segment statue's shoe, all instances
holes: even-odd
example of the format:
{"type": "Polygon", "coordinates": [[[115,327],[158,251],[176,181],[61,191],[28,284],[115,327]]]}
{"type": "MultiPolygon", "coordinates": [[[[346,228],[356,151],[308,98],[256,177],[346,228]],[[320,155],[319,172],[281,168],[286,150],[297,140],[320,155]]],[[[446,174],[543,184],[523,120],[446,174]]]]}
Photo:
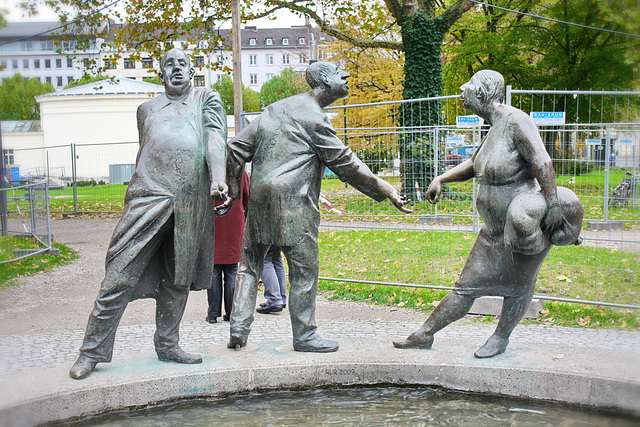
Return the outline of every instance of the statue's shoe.
{"type": "Polygon", "coordinates": [[[336,352],[339,348],[339,343],[318,337],[308,341],[299,343],[294,343],[293,347],[295,351],[304,352],[310,352],[323,353],[336,352]]]}
{"type": "Polygon", "coordinates": [[[421,334],[415,332],[410,335],[404,340],[400,341],[393,341],[393,345],[397,348],[404,349],[412,348],[423,349],[430,349],[432,346],[434,340],[433,335],[421,334]]]}
{"type": "Polygon", "coordinates": [[[98,362],[94,361],[91,359],[83,355],[80,355],[72,367],[69,373],[71,378],[78,379],[83,379],[89,376],[94,369],[98,362]]]}
{"type": "Polygon", "coordinates": [[[173,361],[178,363],[189,364],[195,364],[202,363],[202,357],[197,354],[188,353],[183,350],[179,347],[175,348],[165,352],[158,352],[158,359],[161,361],[173,361]]]}
{"type": "Polygon", "coordinates": [[[231,334],[230,339],[227,344],[227,347],[231,349],[235,349],[237,350],[241,348],[246,346],[247,341],[247,337],[235,334],[231,334]]]}

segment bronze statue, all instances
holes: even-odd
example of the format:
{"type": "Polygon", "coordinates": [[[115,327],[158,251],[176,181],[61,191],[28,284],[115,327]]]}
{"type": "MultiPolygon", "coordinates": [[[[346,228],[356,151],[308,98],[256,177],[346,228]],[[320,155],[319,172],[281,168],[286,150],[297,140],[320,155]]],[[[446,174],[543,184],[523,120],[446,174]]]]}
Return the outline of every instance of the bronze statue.
{"type": "Polygon", "coordinates": [[[573,192],[563,187],[557,187],[552,163],[533,121],[525,112],[503,103],[504,83],[503,76],[494,71],[484,70],[475,74],[470,81],[461,87],[463,105],[491,125],[490,130],[472,157],[434,179],[427,190],[426,197],[433,204],[437,203],[444,183],[465,181],[475,177],[479,183],[477,207],[484,223],[453,291],[444,298],[421,327],[402,341],[394,341],[397,348],[431,348],[436,332],[466,315],[477,297],[487,295],[504,297],[501,315],[495,332],[474,355],[479,358],[493,357],[504,352],[508,344],[510,335],[525,313],[531,302],[539,270],[552,245],[579,244],[583,207],[573,192]]]}
{"type": "Polygon", "coordinates": [[[214,90],[193,88],[190,81],[194,73],[187,55],[181,49],[172,49],[162,58],[160,75],[165,87],[165,93],[141,105],[137,114],[140,147],[137,158],[137,165],[126,194],[123,215],[114,232],[106,258],[106,273],[88,323],[80,355],[70,371],[70,376],[78,380],[87,377],[99,362],[111,361],[117,326],[128,303],[136,298],[156,298],[156,329],[154,340],[156,352],[160,360],[182,363],[201,363],[200,355],[186,353],[179,346],[179,328],[190,289],[203,289],[210,286],[213,270],[214,240],[211,235],[214,225],[214,210],[211,198],[225,200],[227,191],[225,182],[226,142],[227,129],[225,111],[219,94],[214,90]]]}
{"type": "Polygon", "coordinates": [[[229,348],[245,347],[253,319],[257,293],[258,281],[261,276],[265,255],[272,244],[280,246],[288,262],[290,287],[289,308],[293,332],[293,346],[296,351],[311,352],[332,352],[338,349],[338,343],[319,337],[315,320],[315,305],[319,266],[318,243],[318,229],[320,221],[319,202],[321,182],[327,166],[341,179],[378,202],[387,198],[402,212],[411,212],[404,207],[408,202],[387,182],[378,178],[340,141],[323,108],[348,94],[347,78],[349,74],[326,62],[315,62],[308,67],[305,75],[312,91],[290,97],[272,104],[244,130],[228,142],[227,172],[230,198],[227,207],[239,196],[242,172],[246,162],[251,162],[250,199],[241,260],[238,273],[231,320],[229,348]]]}

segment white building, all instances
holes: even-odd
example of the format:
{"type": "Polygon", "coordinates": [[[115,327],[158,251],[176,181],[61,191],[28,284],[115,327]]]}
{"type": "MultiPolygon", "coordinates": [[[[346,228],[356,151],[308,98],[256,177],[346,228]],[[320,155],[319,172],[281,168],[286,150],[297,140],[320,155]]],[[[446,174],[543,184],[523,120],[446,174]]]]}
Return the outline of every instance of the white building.
{"type": "MultiPolygon", "coordinates": [[[[157,59],[142,54],[142,60],[132,60],[126,53],[116,61],[110,59],[113,51],[99,47],[110,40],[95,38],[91,40],[91,49],[75,52],[76,40],[63,41],[59,36],[53,36],[50,30],[60,25],[56,22],[30,22],[24,23],[12,22],[0,30],[0,82],[18,72],[26,78],[36,77],[43,82],[51,82],[58,91],[72,80],[80,78],[92,60],[105,69],[105,74],[112,76],[119,76],[140,81],[149,80],[156,76],[159,66],[157,59]],[[57,53],[58,48],[73,54],[57,53]]],[[[262,84],[288,67],[303,73],[310,61],[327,59],[327,43],[333,40],[316,29],[308,25],[288,28],[264,29],[248,26],[242,29],[242,77],[244,85],[259,92],[262,84]]],[[[232,70],[233,64],[230,30],[216,30],[223,41],[207,56],[192,57],[192,65],[195,70],[193,85],[208,87],[224,75],[224,71],[211,69],[208,65],[215,62],[232,70]]],[[[195,47],[185,40],[179,40],[173,44],[188,52],[195,47]]],[[[107,24],[110,31],[119,25],[107,24]]]]}

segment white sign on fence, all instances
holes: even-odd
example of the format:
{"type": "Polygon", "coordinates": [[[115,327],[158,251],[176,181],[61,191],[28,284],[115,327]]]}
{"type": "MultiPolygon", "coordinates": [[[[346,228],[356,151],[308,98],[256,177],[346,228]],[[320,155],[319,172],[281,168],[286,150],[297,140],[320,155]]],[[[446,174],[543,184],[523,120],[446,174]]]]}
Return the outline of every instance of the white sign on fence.
{"type": "Polygon", "coordinates": [[[585,143],[587,144],[585,145],[599,145],[601,144],[601,140],[599,139],[586,139],[585,143]]]}
{"type": "Polygon", "coordinates": [[[533,120],[536,125],[565,125],[565,112],[531,112],[530,114],[533,120]]]}
{"type": "Polygon", "coordinates": [[[447,136],[446,143],[448,146],[455,147],[460,146],[464,144],[464,138],[461,136],[453,136],[449,135],[451,136],[447,136]]]}
{"type": "Polygon", "coordinates": [[[461,128],[469,128],[478,127],[483,125],[483,119],[476,115],[469,115],[465,116],[456,116],[456,127],[461,128]]]}

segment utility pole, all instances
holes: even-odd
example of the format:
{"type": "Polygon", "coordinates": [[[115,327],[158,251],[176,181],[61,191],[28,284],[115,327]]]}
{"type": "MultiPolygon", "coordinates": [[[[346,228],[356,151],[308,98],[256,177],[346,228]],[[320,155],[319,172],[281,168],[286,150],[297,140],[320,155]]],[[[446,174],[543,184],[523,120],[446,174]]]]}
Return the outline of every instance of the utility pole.
{"type": "Polygon", "coordinates": [[[241,119],[240,115],[243,109],[243,96],[242,91],[243,87],[242,82],[241,59],[241,32],[240,23],[241,5],[240,0],[232,0],[232,44],[233,66],[234,113],[235,123],[235,130],[236,134],[240,132],[241,128],[241,119]]]}

